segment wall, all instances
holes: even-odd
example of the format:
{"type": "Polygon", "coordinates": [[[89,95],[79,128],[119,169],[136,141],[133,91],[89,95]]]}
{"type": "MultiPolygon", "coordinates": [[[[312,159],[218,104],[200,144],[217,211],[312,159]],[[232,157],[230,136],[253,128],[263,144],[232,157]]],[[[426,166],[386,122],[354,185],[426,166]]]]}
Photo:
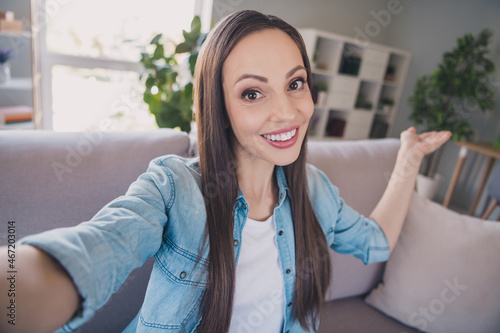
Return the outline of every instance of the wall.
{"type": "MultiPolygon", "coordinates": [[[[362,39],[368,37],[369,41],[392,46],[411,51],[413,55],[413,60],[409,70],[407,81],[391,136],[398,137],[400,132],[411,125],[408,118],[411,110],[406,101],[413,91],[416,78],[432,72],[440,61],[443,52],[450,50],[455,44],[457,38],[468,32],[476,33],[487,26],[494,32],[491,57],[498,69],[493,79],[497,94],[497,110],[483,115],[479,112],[468,112],[467,116],[476,131],[476,139],[493,141],[500,132],[500,19],[500,1],[496,0],[442,0],[438,1],[426,0],[417,1],[407,0],[376,0],[372,1],[318,0],[309,1],[297,0],[214,0],[212,17],[215,22],[224,16],[241,9],[253,9],[269,14],[277,15],[296,27],[312,27],[362,39]],[[377,14],[386,9],[391,1],[398,3],[399,14],[388,17],[379,16],[379,31],[373,29],[377,14]],[[359,31],[365,33],[365,37],[360,37],[359,31]]],[[[479,182],[479,177],[484,166],[484,158],[471,155],[463,170],[452,200],[452,205],[465,208],[470,205],[479,182]]],[[[441,202],[444,197],[458,154],[457,146],[450,142],[445,145],[438,172],[442,174],[445,180],[438,193],[436,201],[441,202]]]]}
{"type": "MultiPolygon", "coordinates": [[[[366,23],[374,20],[369,11],[378,11],[387,7],[387,0],[358,1],[340,0],[311,0],[309,1],[299,0],[214,0],[214,6],[212,15],[213,21],[217,21],[222,17],[238,10],[247,9],[253,9],[268,14],[276,15],[297,28],[302,28],[311,27],[333,32],[353,37],[356,37],[357,28],[364,32],[366,23]]],[[[374,42],[386,44],[390,35],[387,28],[382,28],[376,36],[369,38],[374,42]]]]}

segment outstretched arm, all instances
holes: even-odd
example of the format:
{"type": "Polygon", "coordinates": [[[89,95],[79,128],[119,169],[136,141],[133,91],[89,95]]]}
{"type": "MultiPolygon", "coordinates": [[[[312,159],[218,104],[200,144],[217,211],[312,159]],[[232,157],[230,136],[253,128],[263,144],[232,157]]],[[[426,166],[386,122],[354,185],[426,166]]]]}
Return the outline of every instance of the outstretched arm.
{"type": "Polygon", "coordinates": [[[73,316],[79,305],[79,294],[70,277],[65,270],[57,261],[47,254],[33,246],[16,244],[16,255],[18,264],[16,264],[16,274],[9,274],[7,251],[7,247],[0,247],[0,304],[1,312],[0,331],[5,333],[38,332],[52,332],[63,325],[73,316]]]}
{"type": "Polygon", "coordinates": [[[395,166],[386,189],[379,202],[370,215],[370,218],[374,220],[380,225],[386,236],[390,247],[390,251],[392,251],[397,241],[405,219],[415,184],[416,179],[422,159],[426,155],[436,150],[450,138],[451,133],[447,131],[435,132],[428,132],[417,135],[414,126],[401,133],[401,146],[399,150],[395,166]]]}

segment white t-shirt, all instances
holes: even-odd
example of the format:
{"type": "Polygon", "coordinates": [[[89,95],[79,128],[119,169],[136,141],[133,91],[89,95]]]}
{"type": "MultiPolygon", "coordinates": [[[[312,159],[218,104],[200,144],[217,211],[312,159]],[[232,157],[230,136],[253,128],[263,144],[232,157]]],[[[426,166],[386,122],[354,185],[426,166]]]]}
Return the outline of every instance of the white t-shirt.
{"type": "Polygon", "coordinates": [[[276,237],[274,215],[264,221],[256,221],[248,218],[242,232],[241,247],[236,272],[236,282],[232,316],[229,333],[249,333],[253,332],[266,333],[277,333],[282,331],[284,312],[284,286],[283,275],[279,260],[278,250],[275,237],[276,237]]]}

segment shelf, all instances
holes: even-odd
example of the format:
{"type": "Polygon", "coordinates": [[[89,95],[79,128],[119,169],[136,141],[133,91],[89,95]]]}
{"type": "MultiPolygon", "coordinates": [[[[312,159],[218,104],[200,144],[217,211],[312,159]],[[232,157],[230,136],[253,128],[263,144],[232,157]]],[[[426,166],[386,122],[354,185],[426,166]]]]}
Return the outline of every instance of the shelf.
{"type": "Polygon", "coordinates": [[[32,88],[32,83],[31,78],[27,77],[22,77],[20,78],[11,78],[10,81],[4,83],[0,83],[0,90],[31,90],[32,88]]]}
{"type": "Polygon", "coordinates": [[[392,87],[396,87],[399,85],[396,82],[392,81],[384,81],[383,84],[385,86],[392,87]]]}
{"type": "Polygon", "coordinates": [[[318,68],[314,68],[312,69],[312,73],[313,75],[326,76],[334,76],[335,74],[334,72],[326,70],[316,69],[318,68]]]}
{"type": "Polygon", "coordinates": [[[379,110],[378,111],[377,110],[375,114],[376,116],[385,117],[390,117],[392,113],[392,109],[390,112],[386,112],[379,110]]]}
{"type": "Polygon", "coordinates": [[[362,45],[353,38],[332,33],[309,28],[299,30],[303,37],[312,66],[312,78],[316,93],[319,89],[326,90],[326,94],[316,95],[312,97],[316,104],[309,130],[310,137],[315,140],[352,140],[385,137],[389,134],[397,112],[411,57],[411,53],[407,51],[373,43],[362,45]]]}
{"type": "Polygon", "coordinates": [[[313,59],[313,66],[318,70],[325,72],[335,72],[337,71],[339,59],[338,55],[341,49],[342,45],[341,41],[334,40],[327,38],[322,37],[318,37],[316,42],[314,54],[313,59]]]}
{"type": "Polygon", "coordinates": [[[389,59],[385,75],[384,76],[384,81],[396,84],[400,83],[406,75],[403,69],[405,67],[405,63],[407,59],[403,56],[395,53],[391,53],[389,59]],[[393,73],[387,74],[390,67],[393,73]],[[389,80],[388,78],[393,78],[389,80]]]}
{"type": "Polygon", "coordinates": [[[378,90],[378,86],[376,83],[365,81],[361,81],[359,87],[358,94],[356,100],[355,108],[364,110],[368,111],[372,110],[375,106],[378,90]]]}
{"type": "Polygon", "coordinates": [[[23,38],[30,38],[30,33],[26,31],[22,32],[10,32],[0,31],[0,37],[6,37],[23,38]]]}

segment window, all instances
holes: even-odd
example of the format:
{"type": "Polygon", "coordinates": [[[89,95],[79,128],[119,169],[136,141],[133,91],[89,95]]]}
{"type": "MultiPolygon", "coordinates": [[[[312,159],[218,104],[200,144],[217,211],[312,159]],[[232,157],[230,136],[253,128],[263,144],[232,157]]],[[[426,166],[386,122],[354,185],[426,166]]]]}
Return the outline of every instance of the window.
{"type": "MultiPolygon", "coordinates": [[[[139,77],[143,67],[139,63],[141,51],[157,33],[162,33],[176,41],[182,38],[182,29],[188,29],[193,16],[201,14],[201,0],[150,0],[134,1],[112,0],[74,0],[68,1],[42,0],[42,9],[46,23],[41,29],[43,128],[58,131],[156,129],[154,120],[142,98],[144,84],[139,77]]],[[[207,7],[212,5],[204,2],[207,7]]]]}

